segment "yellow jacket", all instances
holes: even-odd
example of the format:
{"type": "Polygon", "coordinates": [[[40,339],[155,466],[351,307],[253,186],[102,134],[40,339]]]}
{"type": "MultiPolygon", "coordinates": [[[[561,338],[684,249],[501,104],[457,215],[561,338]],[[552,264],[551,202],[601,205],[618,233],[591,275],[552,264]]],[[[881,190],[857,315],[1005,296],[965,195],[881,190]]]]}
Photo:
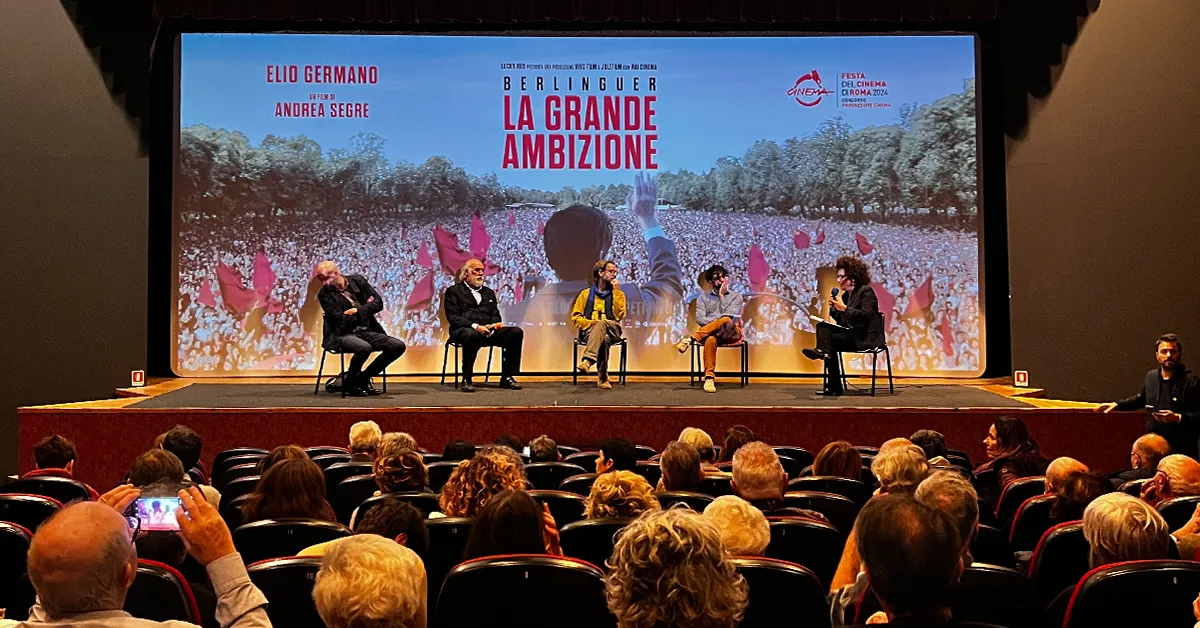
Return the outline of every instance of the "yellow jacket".
{"type": "MultiPolygon", "coordinates": [[[[583,330],[590,328],[594,321],[603,318],[603,301],[597,298],[595,305],[600,307],[585,315],[585,309],[590,288],[581,291],[574,302],[571,314],[571,321],[578,329],[583,330]]],[[[626,297],[620,289],[613,289],[613,314],[618,322],[625,318],[627,311],[626,297]]]]}

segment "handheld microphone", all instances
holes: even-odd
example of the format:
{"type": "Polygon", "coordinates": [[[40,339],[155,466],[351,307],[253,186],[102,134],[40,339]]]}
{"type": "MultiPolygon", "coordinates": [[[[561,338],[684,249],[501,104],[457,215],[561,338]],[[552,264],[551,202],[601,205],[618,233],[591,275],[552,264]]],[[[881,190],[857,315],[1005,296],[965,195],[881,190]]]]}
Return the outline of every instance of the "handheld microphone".
{"type": "Polygon", "coordinates": [[[836,298],[839,293],[839,289],[835,287],[833,287],[831,292],[831,296],[835,298],[836,298]]]}

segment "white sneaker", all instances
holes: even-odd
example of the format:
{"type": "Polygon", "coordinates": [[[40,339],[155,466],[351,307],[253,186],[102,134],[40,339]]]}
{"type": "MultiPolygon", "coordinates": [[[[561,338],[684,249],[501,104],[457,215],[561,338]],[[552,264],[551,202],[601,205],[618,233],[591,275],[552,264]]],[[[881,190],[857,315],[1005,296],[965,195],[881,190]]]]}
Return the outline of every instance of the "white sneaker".
{"type": "Polygon", "coordinates": [[[703,389],[704,391],[710,393],[716,393],[715,380],[711,378],[707,378],[704,380],[703,389]]]}

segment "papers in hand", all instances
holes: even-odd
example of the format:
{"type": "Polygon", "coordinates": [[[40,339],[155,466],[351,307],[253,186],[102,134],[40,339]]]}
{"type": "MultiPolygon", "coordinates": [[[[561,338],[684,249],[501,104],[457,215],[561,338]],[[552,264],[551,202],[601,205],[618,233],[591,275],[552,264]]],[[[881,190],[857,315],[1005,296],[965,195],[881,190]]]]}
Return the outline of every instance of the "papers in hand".
{"type": "Polygon", "coordinates": [[[829,325],[841,329],[850,329],[850,328],[840,325],[831,321],[828,321],[820,317],[813,315],[809,315],[810,320],[811,320],[815,323],[829,325]]]}

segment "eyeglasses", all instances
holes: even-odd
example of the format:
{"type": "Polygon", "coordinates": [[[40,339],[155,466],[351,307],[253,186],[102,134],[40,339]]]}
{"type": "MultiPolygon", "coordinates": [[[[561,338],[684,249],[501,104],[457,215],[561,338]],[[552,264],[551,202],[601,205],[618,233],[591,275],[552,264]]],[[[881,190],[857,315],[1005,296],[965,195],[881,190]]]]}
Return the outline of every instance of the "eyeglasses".
{"type": "Polygon", "coordinates": [[[125,518],[130,530],[130,536],[131,542],[135,541],[140,531],[140,518],[135,515],[126,515],[125,518]]]}

